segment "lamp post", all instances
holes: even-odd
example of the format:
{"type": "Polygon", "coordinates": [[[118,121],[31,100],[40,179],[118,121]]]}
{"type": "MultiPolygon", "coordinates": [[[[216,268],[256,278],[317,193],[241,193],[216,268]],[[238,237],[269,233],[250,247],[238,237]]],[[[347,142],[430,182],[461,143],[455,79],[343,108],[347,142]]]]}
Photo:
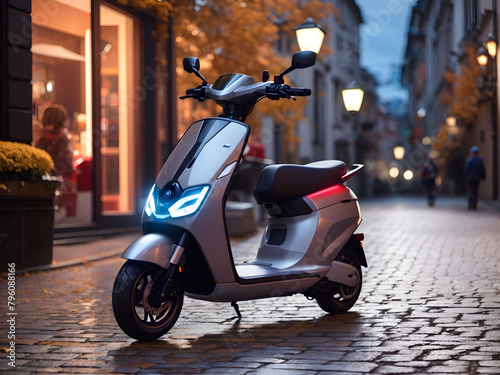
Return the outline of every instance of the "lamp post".
{"type": "MultiPolygon", "coordinates": [[[[297,40],[301,51],[311,51],[318,54],[322,46],[325,34],[325,31],[319,25],[314,22],[313,18],[309,17],[307,20],[295,28],[297,40]]],[[[284,128],[283,124],[278,123],[274,123],[274,137],[275,159],[276,163],[281,163],[283,158],[282,156],[283,150],[283,132],[284,128]]]]}
{"type": "Polygon", "coordinates": [[[497,119],[498,110],[497,73],[497,47],[498,35],[497,16],[496,1],[492,1],[492,23],[493,33],[489,33],[485,46],[481,46],[478,50],[477,59],[480,65],[485,66],[487,65],[489,60],[491,59],[492,65],[492,72],[488,88],[491,99],[491,116],[492,120],[491,124],[492,140],[492,200],[497,200],[498,196],[498,147],[497,134],[498,128],[497,119]]]}
{"type": "Polygon", "coordinates": [[[318,55],[322,46],[325,34],[326,34],[324,30],[319,25],[314,22],[313,18],[309,17],[307,20],[295,28],[297,40],[301,51],[310,51],[314,52],[318,55]]]}
{"type": "MultiPolygon", "coordinates": [[[[353,81],[345,87],[342,91],[342,95],[344,104],[347,111],[350,112],[353,118],[354,132],[355,139],[354,146],[355,147],[354,154],[356,160],[364,160],[364,156],[362,152],[361,141],[358,135],[357,122],[356,115],[359,111],[361,107],[364,95],[364,92],[356,81],[353,81]]],[[[362,182],[360,186],[360,193],[365,194],[367,185],[363,183],[364,177],[362,177],[362,182]]]]}

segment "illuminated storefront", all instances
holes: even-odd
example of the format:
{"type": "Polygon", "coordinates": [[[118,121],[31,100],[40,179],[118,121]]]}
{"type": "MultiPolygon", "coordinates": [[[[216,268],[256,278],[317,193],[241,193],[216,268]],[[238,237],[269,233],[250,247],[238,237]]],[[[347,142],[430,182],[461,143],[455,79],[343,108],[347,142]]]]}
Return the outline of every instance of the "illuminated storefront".
{"type": "Polygon", "coordinates": [[[35,146],[42,130],[41,119],[46,108],[54,104],[63,105],[67,112],[67,124],[74,150],[74,175],[66,181],[57,198],[56,234],[84,229],[121,228],[138,225],[144,196],[154,179],[158,166],[160,149],[165,148],[165,132],[160,129],[166,123],[164,103],[157,98],[164,96],[160,92],[165,86],[154,60],[158,50],[150,39],[154,21],[151,15],[143,14],[112,1],[86,0],[31,0],[32,44],[32,116],[33,142],[35,146]]]}

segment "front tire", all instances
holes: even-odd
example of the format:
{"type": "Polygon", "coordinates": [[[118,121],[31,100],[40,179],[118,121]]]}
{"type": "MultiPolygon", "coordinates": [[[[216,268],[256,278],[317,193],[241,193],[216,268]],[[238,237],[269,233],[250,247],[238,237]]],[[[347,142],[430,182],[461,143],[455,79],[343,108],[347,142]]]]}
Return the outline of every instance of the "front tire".
{"type": "Polygon", "coordinates": [[[357,269],[358,277],[358,282],[356,286],[352,287],[337,283],[332,283],[333,290],[331,294],[316,297],[316,301],[320,308],[331,314],[339,314],[346,313],[356,302],[360,294],[362,285],[362,272],[359,258],[355,251],[348,247],[344,247],[337,257],[336,261],[344,262],[355,267],[357,269]]]}
{"type": "Polygon", "coordinates": [[[166,297],[161,299],[157,299],[158,289],[166,277],[167,270],[155,264],[139,261],[127,260],[118,273],[114,283],[112,295],[112,303],[115,319],[122,330],[130,337],[140,341],[148,341],[157,339],[170,330],[178,319],[183,305],[183,289],[177,273],[173,276],[170,291],[166,297]]]}

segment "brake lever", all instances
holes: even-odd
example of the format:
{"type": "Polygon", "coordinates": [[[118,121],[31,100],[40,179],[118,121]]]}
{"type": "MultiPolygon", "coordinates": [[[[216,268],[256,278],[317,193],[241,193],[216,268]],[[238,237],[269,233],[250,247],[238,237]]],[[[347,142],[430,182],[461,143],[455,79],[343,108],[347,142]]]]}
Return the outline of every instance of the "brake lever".
{"type": "MultiPolygon", "coordinates": [[[[287,99],[293,99],[295,101],[298,99],[288,94],[284,89],[280,89],[279,91],[282,96],[283,97],[287,99]]],[[[285,85],[284,86],[289,88],[289,86],[285,85]]]]}

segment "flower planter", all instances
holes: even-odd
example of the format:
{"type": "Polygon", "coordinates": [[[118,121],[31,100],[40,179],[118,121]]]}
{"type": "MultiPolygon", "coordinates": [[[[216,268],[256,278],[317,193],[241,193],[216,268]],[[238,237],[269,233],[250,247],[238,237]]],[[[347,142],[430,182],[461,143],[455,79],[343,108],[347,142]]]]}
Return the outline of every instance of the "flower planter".
{"type": "Polygon", "coordinates": [[[0,180],[0,270],[5,272],[8,263],[15,263],[18,270],[45,264],[52,263],[52,250],[54,219],[54,200],[56,185],[56,181],[38,180],[5,180],[0,180]]]}

